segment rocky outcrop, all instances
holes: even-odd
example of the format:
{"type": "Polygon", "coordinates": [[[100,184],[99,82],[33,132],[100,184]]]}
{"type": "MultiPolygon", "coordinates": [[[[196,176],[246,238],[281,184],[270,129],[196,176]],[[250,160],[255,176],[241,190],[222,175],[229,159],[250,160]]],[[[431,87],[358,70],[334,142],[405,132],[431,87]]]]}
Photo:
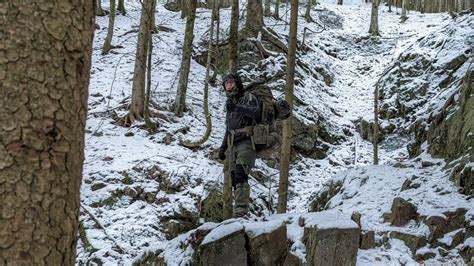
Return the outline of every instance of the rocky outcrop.
{"type": "Polygon", "coordinates": [[[391,224],[397,226],[401,226],[407,224],[410,220],[415,219],[415,221],[418,217],[417,209],[416,206],[404,199],[399,197],[395,198],[394,198],[391,209],[391,224]]]}
{"type": "Polygon", "coordinates": [[[199,247],[198,255],[199,259],[199,265],[247,265],[247,260],[246,237],[244,227],[239,223],[233,223],[220,226],[208,234],[199,247]]]}
{"type": "Polygon", "coordinates": [[[328,265],[355,265],[359,243],[360,230],[358,227],[344,228],[345,229],[337,228],[329,228],[307,227],[304,232],[304,242],[307,248],[307,261],[309,265],[319,265],[323,266],[328,265]]]}
{"type": "Polygon", "coordinates": [[[355,265],[359,243],[360,230],[357,224],[348,218],[334,212],[326,211],[318,213],[292,214],[271,216],[262,221],[254,222],[241,219],[230,219],[219,224],[207,223],[198,228],[170,241],[169,247],[162,252],[156,260],[168,265],[181,264],[204,265],[355,265]],[[181,261],[177,258],[183,253],[187,253],[187,261],[181,261]],[[291,226],[291,234],[287,231],[291,226]],[[302,254],[306,254],[305,258],[302,254]]]}

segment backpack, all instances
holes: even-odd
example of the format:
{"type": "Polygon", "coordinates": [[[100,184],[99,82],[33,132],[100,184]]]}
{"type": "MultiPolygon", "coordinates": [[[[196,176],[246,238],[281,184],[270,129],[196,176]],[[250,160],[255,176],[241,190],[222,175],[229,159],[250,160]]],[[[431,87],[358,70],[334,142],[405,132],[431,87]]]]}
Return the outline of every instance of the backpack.
{"type": "Polygon", "coordinates": [[[275,121],[287,119],[291,113],[290,107],[287,101],[283,100],[275,100],[270,87],[261,83],[255,83],[246,87],[246,93],[249,93],[256,97],[261,103],[262,112],[260,121],[254,121],[252,128],[252,132],[251,136],[252,142],[256,150],[259,151],[272,147],[280,139],[279,135],[275,130],[275,121]]]}

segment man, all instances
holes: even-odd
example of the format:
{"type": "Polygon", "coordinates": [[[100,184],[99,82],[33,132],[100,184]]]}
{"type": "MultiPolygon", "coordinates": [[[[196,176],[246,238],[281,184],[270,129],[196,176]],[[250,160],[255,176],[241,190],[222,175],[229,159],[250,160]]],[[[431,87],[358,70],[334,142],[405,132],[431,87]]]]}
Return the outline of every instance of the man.
{"type": "Polygon", "coordinates": [[[221,146],[219,150],[219,157],[222,161],[229,155],[229,165],[234,193],[234,200],[233,217],[242,217],[247,215],[248,211],[250,196],[250,187],[248,183],[248,176],[251,169],[255,165],[256,153],[255,148],[251,140],[251,132],[248,132],[249,126],[253,126],[254,122],[260,120],[261,114],[261,102],[253,95],[245,92],[240,77],[236,74],[232,73],[227,75],[223,78],[223,85],[226,92],[227,99],[226,106],[226,132],[221,146]]]}

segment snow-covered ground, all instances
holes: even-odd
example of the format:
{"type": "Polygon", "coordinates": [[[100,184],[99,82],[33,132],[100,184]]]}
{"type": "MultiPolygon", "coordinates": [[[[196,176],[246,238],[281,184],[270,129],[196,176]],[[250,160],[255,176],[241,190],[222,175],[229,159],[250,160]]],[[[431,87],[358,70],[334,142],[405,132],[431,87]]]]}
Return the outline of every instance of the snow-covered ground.
{"type": "MultiPolygon", "coordinates": [[[[127,16],[118,15],[112,45],[117,45],[108,56],[99,55],[107,30],[108,18],[98,16],[94,45],[86,139],[86,154],[81,192],[81,221],[93,250],[87,250],[81,240],[78,249],[78,264],[99,260],[108,265],[129,264],[146,250],[154,251],[164,249],[168,244],[160,221],[184,210],[199,215],[201,203],[210,187],[221,187],[223,182],[222,165],[211,159],[210,152],[219,146],[223,135],[225,96],[220,87],[210,87],[209,100],[213,126],[211,137],[202,150],[192,151],[177,144],[180,139],[196,140],[205,132],[205,125],[202,104],[205,68],[192,60],[188,90],[187,105],[189,112],[182,118],[173,117],[168,108],[176,94],[185,24],[179,14],[168,11],[159,3],[155,22],[177,31],[154,34],[152,97],[159,107],[159,112],[169,116],[171,122],[160,119],[159,133],[151,135],[137,123],[128,129],[117,125],[111,117],[113,112],[120,116],[126,113],[124,106],[128,103],[131,92],[137,33],[131,30],[138,29],[140,7],[136,1],[127,1],[127,16]]],[[[450,18],[447,14],[420,14],[412,11],[404,25],[399,22],[399,15],[382,6],[379,15],[381,38],[375,40],[368,38],[371,5],[356,0],[339,6],[330,1],[322,1],[312,13],[315,18],[321,8],[327,9],[342,17],[342,28],[327,28],[324,32],[307,34],[306,41],[315,51],[300,55],[302,60],[328,69],[334,76],[334,82],[329,86],[314,78],[305,78],[303,84],[295,87],[295,95],[309,105],[298,107],[295,115],[303,121],[310,122],[309,116],[320,116],[326,119],[332,130],[339,132],[346,127],[354,134],[340,145],[331,145],[327,159],[317,160],[300,157],[290,168],[289,212],[307,212],[310,198],[331,178],[362,171],[375,182],[365,191],[352,191],[354,195],[344,200],[335,198],[333,204],[341,202],[341,212],[348,215],[356,210],[362,213],[364,225],[375,229],[385,227],[379,216],[390,207],[384,198],[395,193],[394,188],[408,175],[434,176],[441,181],[444,176],[441,168],[426,169],[399,169],[387,165],[406,159],[405,140],[399,139],[386,150],[383,145],[380,154],[381,167],[363,167],[372,164],[372,145],[355,133],[354,121],[363,118],[369,121],[373,116],[373,85],[393,58],[418,39],[448,23],[450,18]],[[375,179],[381,176],[390,176],[394,179],[375,179]]],[[[414,263],[403,244],[397,243],[388,250],[376,249],[359,252],[358,262],[362,264],[414,263]]],[[[277,170],[269,167],[259,160],[256,168],[272,176],[268,184],[262,184],[254,179],[250,179],[254,204],[259,204],[258,198],[263,197],[276,203],[278,180],[277,170]]],[[[199,9],[196,18],[194,45],[198,47],[209,27],[210,10],[199,9]]],[[[289,28],[271,18],[265,18],[265,24],[284,36],[289,28]]],[[[302,40],[305,26],[318,32],[321,27],[313,23],[307,23],[300,16],[297,39],[302,40]]],[[[454,199],[452,204],[472,208],[453,188],[449,187],[454,199]]],[[[221,15],[222,31],[228,30],[230,9],[223,9],[221,15]]]]}

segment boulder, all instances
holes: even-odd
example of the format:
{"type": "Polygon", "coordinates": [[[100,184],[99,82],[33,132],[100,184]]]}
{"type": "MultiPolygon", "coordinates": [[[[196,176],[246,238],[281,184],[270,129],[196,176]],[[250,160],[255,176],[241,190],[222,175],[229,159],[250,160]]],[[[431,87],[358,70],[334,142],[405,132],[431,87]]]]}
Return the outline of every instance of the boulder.
{"type": "Polygon", "coordinates": [[[360,241],[359,245],[360,249],[364,249],[365,250],[370,249],[375,247],[375,232],[373,231],[369,231],[365,232],[362,232],[360,235],[360,241]]]}
{"type": "MultiPolygon", "coordinates": [[[[282,224],[277,228],[268,232],[253,232],[246,229],[248,237],[249,257],[250,265],[269,265],[267,266],[276,265],[282,265],[285,261],[288,252],[287,239],[286,233],[287,233],[286,225],[282,224]]],[[[261,228],[265,228],[265,223],[256,223],[255,225],[261,228]]]]}
{"type": "Polygon", "coordinates": [[[416,220],[417,219],[419,215],[418,215],[416,206],[404,199],[399,197],[395,198],[394,198],[391,209],[392,215],[391,220],[391,224],[397,226],[401,226],[407,224],[410,220],[414,219],[416,220]]]}
{"type": "Polygon", "coordinates": [[[390,237],[398,239],[404,242],[407,247],[409,247],[413,254],[415,254],[417,249],[418,249],[426,245],[427,241],[426,242],[426,237],[423,235],[417,235],[405,233],[395,231],[391,231],[393,232],[390,232],[390,237]]]}
{"type": "Polygon", "coordinates": [[[295,255],[290,252],[289,252],[286,257],[285,262],[284,260],[283,266],[302,266],[304,265],[303,261],[299,257],[295,255]]]}
{"type": "Polygon", "coordinates": [[[424,219],[424,223],[428,226],[430,230],[430,234],[428,238],[428,242],[433,243],[437,239],[441,237],[447,233],[464,227],[465,221],[465,215],[467,210],[463,208],[459,208],[454,211],[447,212],[443,213],[446,217],[438,216],[429,216],[424,219]]]}
{"type": "Polygon", "coordinates": [[[239,223],[231,223],[222,225],[212,230],[204,239],[198,249],[199,265],[236,265],[234,266],[243,265],[247,265],[247,260],[246,237],[244,227],[239,223]]]}
{"type": "Polygon", "coordinates": [[[357,254],[359,245],[360,229],[356,223],[346,218],[347,219],[326,213],[320,219],[310,220],[306,219],[303,240],[306,247],[306,259],[308,265],[356,265],[357,254]]]}

